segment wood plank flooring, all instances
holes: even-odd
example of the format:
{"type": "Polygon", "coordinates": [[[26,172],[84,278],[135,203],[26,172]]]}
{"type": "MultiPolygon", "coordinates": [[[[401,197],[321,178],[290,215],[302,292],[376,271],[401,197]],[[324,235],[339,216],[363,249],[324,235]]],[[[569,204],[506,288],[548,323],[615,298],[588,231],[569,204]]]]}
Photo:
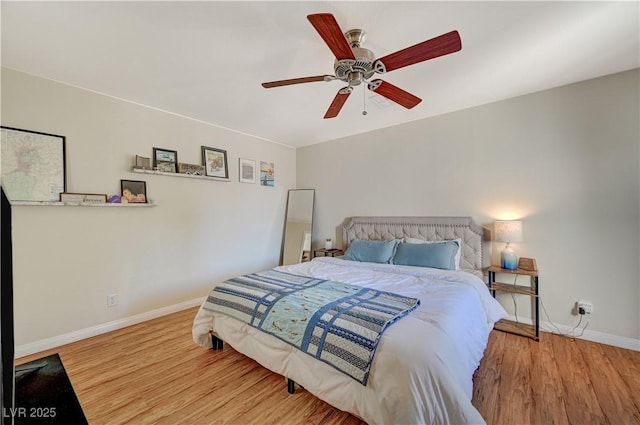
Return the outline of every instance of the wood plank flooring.
{"type": "Polygon", "coordinates": [[[563,337],[547,333],[541,333],[540,342],[499,331],[493,331],[479,369],[475,372],[473,403],[489,424],[573,424],[577,425],[596,424],[624,425],[631,424],[640,424],[640,352],[632,351],[582,340],[563,337]]]}
{"type": "MultiPolygon", "coordinates": [[[[197,310],[195,308],[19,359],[17,365],[52,353],[59,352],[90,425],[113,424],[308,424],[337,425],[364,424],[358,418],[336,409],[299,388],[293,396],[287,393],[285,380],[225,345],[222,351],[203,350],[191,341],[191,324],[197,310]]],[[[475,374],[473,403],[490,425],[529,424],[640,424],[640,353],[609,346],[542,333],[540,342],[493,330],[482,364],[475,374]]]]}

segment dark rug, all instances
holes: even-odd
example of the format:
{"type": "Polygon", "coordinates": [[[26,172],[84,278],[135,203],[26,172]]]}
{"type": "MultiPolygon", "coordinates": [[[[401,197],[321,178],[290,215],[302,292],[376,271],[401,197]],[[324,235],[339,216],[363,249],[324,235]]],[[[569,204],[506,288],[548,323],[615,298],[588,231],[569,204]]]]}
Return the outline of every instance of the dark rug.
{"type": "Polygon", "coordinates": [[[52,425],[56,424],[73,425],[83,425],[88,423],[58,354],[54,354],[31,362],[16,366],[15,395],[15,409],[11,412],[16,425],[52,425]]]}

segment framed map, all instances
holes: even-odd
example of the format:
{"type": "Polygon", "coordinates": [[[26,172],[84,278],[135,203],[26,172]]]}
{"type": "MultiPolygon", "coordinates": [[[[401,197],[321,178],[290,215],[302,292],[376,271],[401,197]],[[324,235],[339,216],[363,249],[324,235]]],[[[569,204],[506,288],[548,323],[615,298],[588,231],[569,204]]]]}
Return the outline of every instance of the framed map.
{"type": "Polygon", "coordinates": [[[59,193],[66,192],[66,178],[65,137],[61,136],[7,127],[1,127],[1,147],[0,151],[1,169],[1,182],[9,199],[16,201],[59,201],[59,193]]]}

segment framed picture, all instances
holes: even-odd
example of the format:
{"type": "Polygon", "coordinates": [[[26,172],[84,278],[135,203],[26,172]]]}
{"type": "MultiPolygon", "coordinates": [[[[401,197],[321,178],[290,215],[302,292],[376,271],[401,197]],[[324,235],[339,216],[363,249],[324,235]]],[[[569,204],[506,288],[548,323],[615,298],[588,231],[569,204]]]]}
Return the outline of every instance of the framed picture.
{"type": "Polygon", "coordinates": [[[66,191],[66,156],[65,137],[56,135],[7,127],[0,127],[1,131],[1,181],[9,199],[19,201],[59,201],[59,194],[66,191]]]}
{"type": "Polygon", "coordinates": [[[146,181],[125,180],[121,180],[121,202],[126,203],[147,203],[146,181]]]}
{"type": "Polygon", "coordinates": [[[78,204],[86,203],[84,204],[105,204],[107,201],[107,194],[98,194],[76,193],[71,193],[66,192],[60,193],[59,202],[78,204]]]}
{"type": "Polygon", "coordinates": [[[158,148],[153,147],[153,165],[157,170],[161,172],[172,173],[178,173],[178,168],[177,151],[158,148]]]}
{"type": "Polygon", "coordinates": [[[224,178],[228,178],[227,152],[224,150],[203,146],[202,147],[202,158],[206,174],[208,176],[224,178]]]}
{"type": "Polygon", "coordinates": [[[195,175],[200,176],[204,176],[205,174],[205,167],[202,165],[197,164],[179,163],[178,168],[179,173],[182,174],[195,175]]]}
{"type": "Polygon", "coordinates": [[[151,162],[151,158],[143,157],[139,155],[136,155],[135,168],[139,169],[152,170],[151,162]]]}
{"type": "Polygon", "coordinates": [[[256,162],[248,159],[240,158],[239,161],[239,182],[244,183],[255,183],[256,179],[256,162]]]}
{"type": "Polygon", "coordinates": [[[268,163],[264,161],[261,161],[260,166],[260,185],[263,186],[274,187],[275,183],[274,163],[268,163]]]}

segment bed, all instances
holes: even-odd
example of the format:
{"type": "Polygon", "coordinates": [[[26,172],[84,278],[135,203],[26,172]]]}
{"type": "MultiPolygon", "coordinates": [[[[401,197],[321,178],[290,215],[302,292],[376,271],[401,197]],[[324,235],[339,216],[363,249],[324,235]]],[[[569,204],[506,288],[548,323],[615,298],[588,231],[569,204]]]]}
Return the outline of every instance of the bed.
{"type": "Polygon", "coordinates": [[[480,362],[487,344],[489,334],[495,322],[506,316],[506,311],[489,295],[482,273],[485,249],[484,230],[469,217],[351,217],[342,224],[342,246],[346,248],[362,241],[458,241],[457,270],[442,270],[437,268],[355,261],[329,257],[318,257],[309,262],[274,268],[276,272],[345,283],[419,299],[419,306],[386,329],[379,340],[365,385],[333,367],[293,347],[282,340],[226,315],[204,309],[205,301],[194,319],[193,338],[198,345],[209,348],[222,341],[274,372],[294,381],[319,398],[372,424],[484,424],[484,420],[471,403],[473,388],[472,377],[480,362]]]}

